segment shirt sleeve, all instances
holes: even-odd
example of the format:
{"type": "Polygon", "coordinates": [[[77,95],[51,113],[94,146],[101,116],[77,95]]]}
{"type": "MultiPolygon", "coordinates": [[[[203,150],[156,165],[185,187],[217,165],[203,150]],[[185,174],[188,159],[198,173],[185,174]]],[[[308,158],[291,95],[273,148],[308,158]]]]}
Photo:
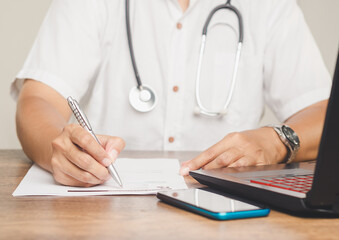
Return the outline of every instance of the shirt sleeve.
{"type": "Polygon", "coordinates": [[[23,67],[17,75],[11,86],[11,94],[16,100],[22,86],[24,79],[33,79],[41,82],[53,88],[66,98],[68,96],[72,96],[79,99],[86,93],[92,80],[95,79],[101,61],[100,42],[100,22],[95,15],[96,6],[93,1],[85,0],[54,0],[51,5],[39,31],[38,35],[26,60],[23,67]]]}
{"type": "Polygon", "coordinates": [[[265,100],[268,105],[272,110],[280,121],[284,121],[295,113],[312,104],[322,100],[328,99],[330,93],[331,83],[330,75],[323,61],[314,39],[306,23],[302,13],[295,0],[280,0],[273,3],[267,27],[267,40],[264,58],[264,78],[265,100]]]}

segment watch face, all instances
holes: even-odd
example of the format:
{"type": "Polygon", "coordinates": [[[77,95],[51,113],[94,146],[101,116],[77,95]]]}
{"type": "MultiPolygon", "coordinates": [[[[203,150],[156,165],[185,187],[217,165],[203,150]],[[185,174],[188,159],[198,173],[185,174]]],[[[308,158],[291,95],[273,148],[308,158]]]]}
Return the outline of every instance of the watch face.
{"type": "Polygon", "coordinates": [[[299,139],[296,133],[290,128],[286,126],[282,126],[282,130],[288,140],[295,145],[299,145],[299,139]]]}

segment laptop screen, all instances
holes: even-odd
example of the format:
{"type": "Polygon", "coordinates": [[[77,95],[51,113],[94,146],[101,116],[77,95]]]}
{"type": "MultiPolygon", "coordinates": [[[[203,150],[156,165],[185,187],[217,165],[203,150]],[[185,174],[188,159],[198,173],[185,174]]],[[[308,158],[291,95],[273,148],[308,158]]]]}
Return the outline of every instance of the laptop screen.
{"type": "Polygon", "coordinates": [[[339,57],[338,55],[333,81],[331,93],[326,114],[325,122],[318,154],[312,189],[307,195],[307,203],[312,206],[332,206],[337,202],[339,208],[339,57]]]}

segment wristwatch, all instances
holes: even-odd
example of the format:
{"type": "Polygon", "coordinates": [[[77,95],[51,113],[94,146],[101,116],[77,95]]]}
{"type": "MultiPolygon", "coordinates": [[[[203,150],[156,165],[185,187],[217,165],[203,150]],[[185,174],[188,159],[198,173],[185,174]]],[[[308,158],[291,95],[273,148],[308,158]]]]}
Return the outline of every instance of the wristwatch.
{"type": "Polygon", "coordinates": [[[292,161],[295,157],[300,147],[300,141],[298,136],[293,129],[286,125],[274,125],[270,127],[272,127],[278,135],[280,139],[288,149],[288,155],[282,163],[291,163],[292,161]]]}

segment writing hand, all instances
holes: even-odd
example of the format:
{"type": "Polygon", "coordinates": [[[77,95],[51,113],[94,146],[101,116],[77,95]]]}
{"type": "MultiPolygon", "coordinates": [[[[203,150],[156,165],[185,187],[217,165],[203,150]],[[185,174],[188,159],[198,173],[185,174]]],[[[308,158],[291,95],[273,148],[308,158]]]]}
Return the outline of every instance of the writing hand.
{"type": "Polygon", "coordinates": [[[98,143],[96,141],[90,133],[77,124],[71,124],[66,126],[58,137],[52,141],[52,148],[53,152],[51,160],[52,172],[54,179],[59,183],[64,185],[88,187],[104,183],[106,181],[111,177],[106,167],[115,161],[118,155],[123,149],[125,146],[125,142],[121,139],[122,138],[102,135],[97,135],[98,138],[102,146],[98,143]]]}

